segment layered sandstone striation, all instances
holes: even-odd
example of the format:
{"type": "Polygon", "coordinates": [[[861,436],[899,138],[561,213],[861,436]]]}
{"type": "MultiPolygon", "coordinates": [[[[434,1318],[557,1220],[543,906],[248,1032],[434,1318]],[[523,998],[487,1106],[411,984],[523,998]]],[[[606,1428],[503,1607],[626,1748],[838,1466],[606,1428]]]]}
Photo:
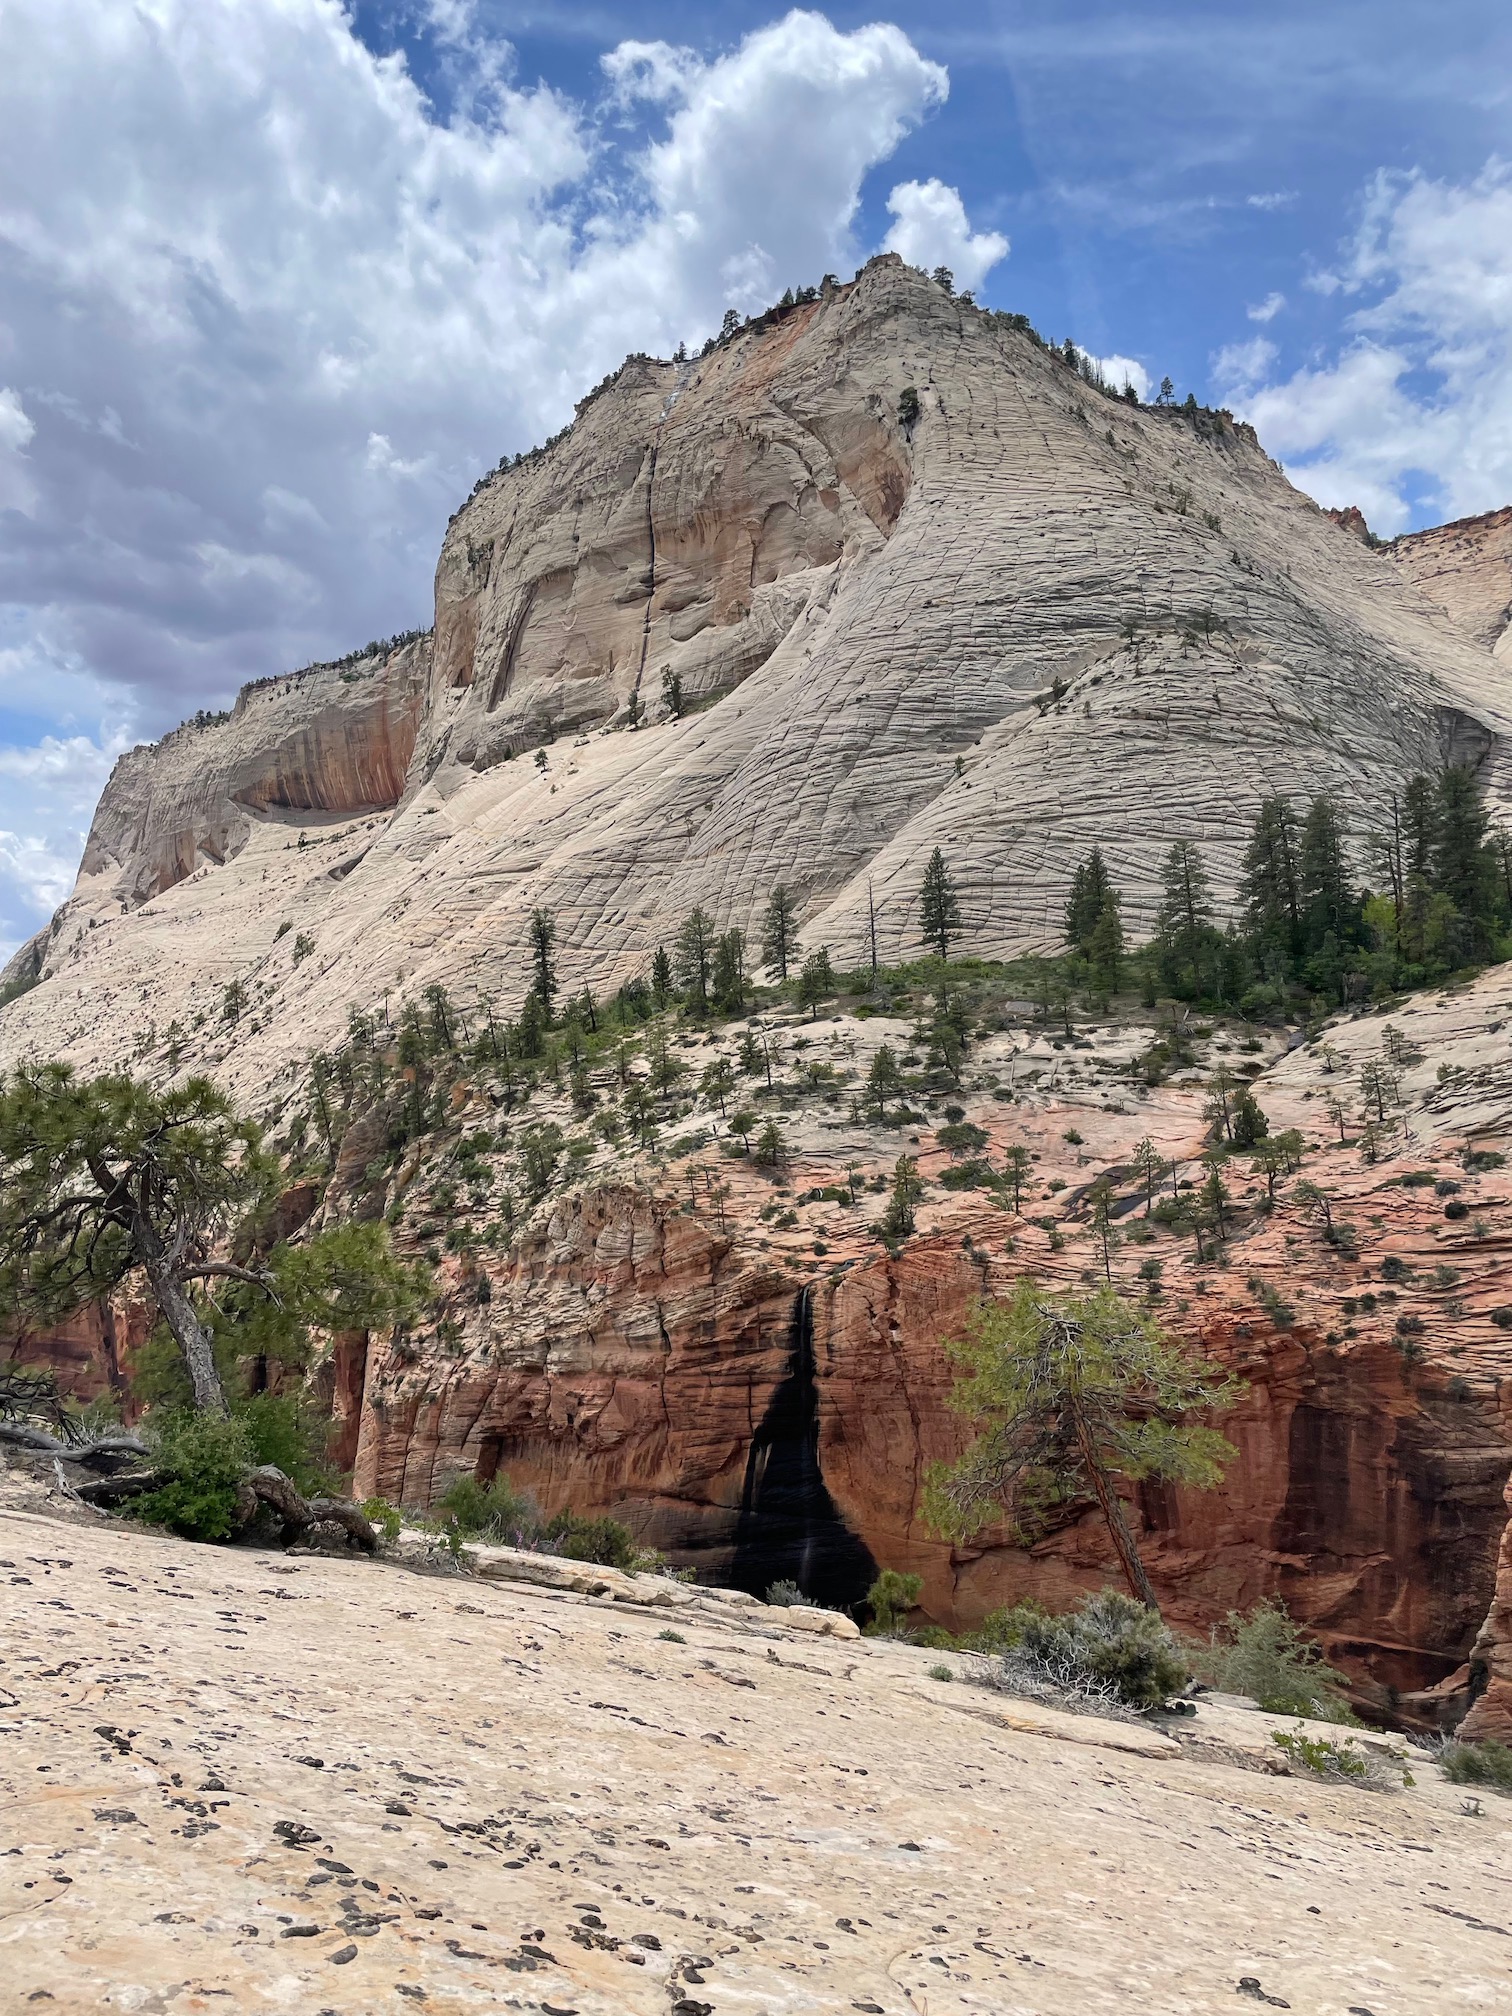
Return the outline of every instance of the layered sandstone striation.
{"type": "Polygon", "coordinates": [[[1174,836],[1196,839],[1226,894],[1259,796],[1331,786],[1367,826],[1407,773],[1451,757],[1478,765],[1494,803],[1504,802],[1505,673],[1483,640],[1455,627],[1388,556],[1346,537],[1288,484],[1249,431],[1220,414],[1134,407],[1101,395],[1009,321],[962,304],[892,257],[688,364],[632,358],[549,449],[491,475],[451,523],[438,567],[434,647],[374,676],[399,683],[366,718],[389,724],[378,775],[328,790],[300,688],[268,687],[236,722],[128,763],[103,803],[79,887],[40,953],[41,985],[0,1016],[0,1057],[41,1050],[99,1065],[180,1027],[179,1068],[211,1068],[260,1106],[278,1102],[307,1050],[338,1035],[348,1011],[443,983],[465,1002],[520,997],[530,909],[555,912],[564,985],[611,986],[636,971],[694,903],[749,933],[775,881],[799,892],[807,932],[842,961],[861,956],[873,915],[884,961],[919,951],[915,890],[929,851],[945,846],[960,884],[970,949],[993,955],[1052,944],[1070,867],[1094,840],[1107,850],[1135,933],[1149,925],[1159,862],[1174,836]],[[247,987],[255,1010],[229,1030],[213,1011],[230,978],[247,987]],[[271,956],[281,925],[313,938],[318,959],[271,956]],[[425,681],[402,798],[392,806],[420,678],[425,681]]]}
{"type": "Polygon", "coordinates": [[[1512,664],[1512,507],[1505,508],[1398,538],[1388,550],[1392,563],[1421,594],[1444,609],[1458,626],[1505,664],[1512,664]]]}

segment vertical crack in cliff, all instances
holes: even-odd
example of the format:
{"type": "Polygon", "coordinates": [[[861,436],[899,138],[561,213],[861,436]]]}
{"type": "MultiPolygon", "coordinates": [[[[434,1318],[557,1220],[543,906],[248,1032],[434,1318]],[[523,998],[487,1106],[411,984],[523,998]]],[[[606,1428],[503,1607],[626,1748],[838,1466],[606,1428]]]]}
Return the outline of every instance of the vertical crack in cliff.
{"type": "Polygon", "coordinates": [[[819,1455],[819,1405],[813,1337],[813,1290],[806,1285],[794,1303],[789,1366],[753,1436],[747,1464],[730,1578],[733,1584],[761,1596],[777,1581],[794,1581],[804,1594],[827,1606],[850,1608],[861,1602],[876,1573],[876,1563],[865,1545],[849,1530],[824,1484],[819,1455]]]}
{"type": "Polygon", "coordinates": [[[649,647],[656,583],[656,550],[653,505],[654,485],[661,433],[666,415],[665,407],[651,444],[646,493],[646,532],[648,549],[646,602],[639,660],[632,694],[638,698],[644,674],[649,647]]]}

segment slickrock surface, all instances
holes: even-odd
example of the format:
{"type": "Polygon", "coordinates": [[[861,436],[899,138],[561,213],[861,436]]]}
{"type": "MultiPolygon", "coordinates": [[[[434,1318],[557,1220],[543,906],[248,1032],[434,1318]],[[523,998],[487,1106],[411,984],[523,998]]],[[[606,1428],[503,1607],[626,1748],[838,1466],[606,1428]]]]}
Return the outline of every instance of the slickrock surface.
{"type": "Polygon", "coordinates": [[[1224,2016],[1258,1997],[1312,2016],[1425,2016],[1498,2007],[1508,1994],[1512,1922],[1505,1907],[1512,1807],[1488,1794],[1478,1816],[1422,1762],[1413,1789],[1376,1792],[1263,1773],[1272,1720],[1219,1709],[1172,1732],[1065,1716],[926,1673],[937,1656],[885,1644],[754,1637],[690,1622],[680,1643],[658,1637],[665,1612],[364,1563],[214,1549],[10,1510],[0,1518],[0,1614],[5,1618],[0,1760],[7,1828],[0,1873],[6,2010],[377,2012],[510,2009],[562,2016],[724,2016],[752,2010],[994,2016],[1224,2016]]]}
{"type": "Polygon", "coordinates": [[[1512,664],[1512,506],[1402,537],[1388,548],[1391,560],[1421,593],[1444,608],[1453,620],[1504,663],[1512,664]]]}
{"type": "Polygon", "coordinates": [[[1220,416],[1131,407],[1098,394],[1029,338],[886,257],[847,285],[687,365],[631,359],[552,449],[492,476],[452,521],[438,566],[435,637],[351,688],[352,716],[317,734],[304,686],[262,688],[233,724],[180,735],[124,763],[106,794],[76,896],[14,970],[42,968],[43,984],[0,1014],[0,1062],[38,1049],[94,1066],[132,1056],[151,1071],[208,1067],[264,1108],[286,1091],[296,1060],[342,1031],[348,1013],[443,982],[466,1003],[523,992],[527,915],[540,902],[556,912],[563,986],[611,986],[637,970],[695,902],[748,933],[775,881],[800,892],[808,941],[859,958],[873,901],[883,960],[918,952],[916,890],[928,852],[942,844],[961,886],[968,949],[991,955],[1052,944],[1071,867],[1095,840],[1103,844],[1136,935],[1149,925],[1158,861],[1178,834],[1201,841],[1219,891],[1229,892],[1258,797],[1331,786],[1365,827],[1406,773],[1452,757],[1480,764],[1494,804],[1508,803],[1506,667],[1404,577],[1292,489],[1250,433],[1220,416]],[[234,1031],[221,1020],[221,989],[236,978],[250,1001],[234,1031]],[[691,713],[668,718],[662,675],[677,676],[691,713]],[[388,805],[409,733],[415,747],[397,808],[388,805]],[[912,385],[921,415],[902,426],[898,400],[912,385]],[[426,696],[410,730],[412,682],[424,674],[426,696]]]}

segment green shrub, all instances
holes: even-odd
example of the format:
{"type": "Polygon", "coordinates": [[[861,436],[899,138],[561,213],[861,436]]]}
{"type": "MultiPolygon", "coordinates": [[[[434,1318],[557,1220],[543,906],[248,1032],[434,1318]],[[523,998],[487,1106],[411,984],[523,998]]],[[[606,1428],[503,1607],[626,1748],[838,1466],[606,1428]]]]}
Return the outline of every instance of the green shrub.
{"type": "Polygon", "coordinates": [[[1450,1739],[1443,1748],[1438,1759],[1446,1775],[1452,1783],[1483,1785],[1504,1793],[1512,1794],[1512,1748],[1494,1739],[1472,1742],[1450,1739]]]}
{"type": "Polygon", "coordinates": [[[868,1635],[898,1635],[908,1612],[916,1606],[923,1586],[923,1576],[884,1569],[871,1586],[866,1598],[871,1614],[871,1621],[867,1628],[868,1635]]]}
{"type": "Polygon", "coordinates": [[[1010,1682],[1015,1667],[1070,1693],[1084,1693],[1140,1708],[1158,1706],[1185,1686],[1190,1669],[1186,1654],[1158,1614],[1122,1592],[1109,1589],[1085,1599],[1071,1614],[1026,1619],[1017,1647],[1006,1655],[1004,1679],[1010,1682]]]}
{"type": "Polygon", "coordinates": [[[194,1540],[215,1541],[231,1533],[239,1479],[257,1461],[246,1422],[239,1417],[221,1418],[186,1410],[176,1410],[150,1418],[147,1428],[158,1468],[170,1473],[159,1489],[130,1502],[129,1511],[134,1517],[194,1540]]]}
{"type": "Polygon", "coordinates": [[[1350,1742],[1340,1745],[1330,1739],[1311,1737],[1299,1731],[1273,1731],[1272,1741],[1294,1766],[1318,1777],[1364,1781],[1369,1775],[1369,1762],[1350,1742]]]}
{"type": "Polygon", "coordinates": [[[990,1656],[1000,1656],[1021,1644],[1026,1624],[1031,1620],[1044,1620],[1049,1614],[1042,1606],[1032,1600],[1026,1600],[1010,1607],[1001,1608],[988,1614],[974,1630],[963,1635],[960,1640],[961,1649],[990,1656]]]}
{"type": "Polygon", "coordinates": [[[1198,1676],[1221,1691],[1251,1697],[1265,1710],[1329,1721],[1353,1720],[1339,1691],[1346,1677],[1325,1663],[1317,1643],[1292,1620],[1279,1597],[1259,1602],[1248,1614],[1232,1610],[1203,1647],[1192,1647],[1192,1663],[1198,1676]]]}
{"type": "Polygon", "coordinates": [[[458,1477],[437,1501],[433,1510],[462,1536],[481,1539],[489,1543],[527,1548],[539,1546],[543,1522],[532,1498],[516,1490],[502,1472],[485,1486],[472,1476],[458,1477]]]}
{"type": "Polygon", "coordinates": [[[683,1644],[687,1642],[683,1634],[669,1627],[662,1630],[656,1634],[659,1641],[679,1644],[683,1644]]]}
{"type": "Polygon", "coordinates": [[[527,1550],[549,1552],[571,1559],[609,1566],[633,1572],[646,1564],[628,1527],[609,1516],[591,1518],[566,1510],[544,1522],[533,1500],[501,1473],[485,1486],[474,1477],[458,1477],[436,1503],[435,1512],[445,1521],[448,1534],[459,1541],[465,1537],[527,1550]]]}
{"type": "Polygon", "coordinates": [[[397,1539],[403,1523],[401,1510],[382,1497],[373,1497],[363,1502],[360,1509],[372,1525],[380,1531],[384,1539],[391,1544],[397,1539]]]}
{"type": "Polygon", "coordinates": [[[544,1529],[544,1538],[553,1551],[566,1558],[634,1572],[639,1564],[639,1550],[629,1527],[611,1517],[586,1518],[570,1513],[558,1514],[544,1529]]]}
{"type": "Polygon", "coordinates": [[[908,1630],[907,1635],[910,1641],[923,1649],[959,1650],[959,1641],[955,1635],[937,1624],[930,1623],[908,1630]]]}
{"type": "Polygon", "coordinates": [[[337,1480],[332,1476],[324,1460],[325,1423],[304,1405],[299,1395],[263,1392],[233,1403],[233,1416],[245,1426],[254,1464],[272,1465],[283,1471],[302,1492],[334,1495],[337,1480]]]}
{"type": "Polygon", "coordinates": [[[953,1669],[944,1663],[938,1663],[928,1668],[928,1677],[940,1682],[950,1682],[954,1679],[953,1669]]]}
{"type": "Polygon", "coordinates": [[[812,1599],[805,1595],[796,1581],[784,1579],[776,1582],[767,1589],[765,1600],[767,1604],[782,1607],[820,1607],[812,1599]]]}

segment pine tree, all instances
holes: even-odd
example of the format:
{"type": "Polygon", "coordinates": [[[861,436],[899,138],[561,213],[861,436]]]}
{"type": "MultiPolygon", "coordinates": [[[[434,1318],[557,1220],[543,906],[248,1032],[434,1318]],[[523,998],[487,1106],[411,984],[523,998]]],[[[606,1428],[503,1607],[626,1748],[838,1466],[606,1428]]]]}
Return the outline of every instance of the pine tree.
{"type": "Polygon", "coordinates": [[[962,927],[958,899],[941,850],[936,846],[927,865],[919,897],[921,926],[924,937],[942,961],[947,960],[950,939],[961,934],[962,927]]]}
{"type": "Polygon", "coordinates": [[[1117,992],[1121,977],[1125,943],[1117,893],[1109,889],[1088,943],[1087,952],[1091,964],[1094,987],[1104,1001],[1117,992]]]}
{"type": "Polygon", "coordinates": [[[809,1008],[812,1019],[819,1002],[834,995],[838,989],[838,983],[831,963],[828,946],[822,946],[806,959],[798,982],[797,997],[799,1005],[809,1008]]]}
{"type": "Polygon", "coordinates": [[[24,1324],[45,1325],[110,1297],[131,1276],[144,1287],[178,1353],[167,1380],[198,1413],[224,1418],[229,1412],[227,1385],[240,1360],[273,1357],[295,1366],[308,1358],[312,1333],[379,1327],[415,1313],[417,1284],[389,1253],[384,1227],[347,1225],[305,1236],[296,1248],[275,1235],[283,1172],[253,1123],[238,1116],[223,1093],[202,1077],[161,1093],[121,1075],[81,1080],[66,1065],[26,1066],[0,1081],[0,1305],[24,1324]],[[262,1227],[271,1245],[234,1244],[243,1227],[262,1227]]]}
{"type": "Polygon", "coordinates": [[[1471,771],[1452,765],[1439,774],[1437,793],[1437,814],[1430,853],[1429,878],[1436,893],[1449,899],[1458,915],[1460,957],[1478,960],[1488,957],[1492,949],[1492,928],[1497,906],[1497,862],[1487,839],[1489,822],[1471,771]]]}
{"type": "Polygon", "coordinates": [[[1286,798],[1274,796],[1262,802],[1241,868],[1240,894],[1246,908],[1246,920],[1256,959],[1262,970],[1284,976],[1301,948],[1301,905],[1297,862],[1298,822],[1286,798]]]}
{"type": "Polygon", "coordinates": [[[1320,952],[1331,933],[1340,954],[1359,941],[1361,926],[1361,900],[1352,883],[1344,837],[1335,806],[1325,794],[1312,800],[1302,835],[1299,878],[1302,909],[1303,950],[1310,955],[1320,952]]]}
{"type": "Polygon", "coordinates": [[[727,1058],[719,1057],[706,1067],[700,1079],[700,1093],[707,1102],[718,1104],[721,1115],[725,1114],[727,1098],[735,1091],[736,1079],[732,1065],[727,1058]]]}
{"type": "Polygon", "coordinates": [[[532,990],[540,1003],[546,1020],[550,1021],[557,988],[557,981],[552,956],[556,940],[556,931],[553,915],[540,905],[532,910],[530,922],[530,935],[533,969],[532,990]]]}
{"type": "Polygon", "coordinates": [[[1022,1187],[1032,1173],[1032,1152],[1023,1144],[1012,1144],[1005,1150],[1004,1163],[1004,1175],[1012,1190],[1014,1214],[1020,1216],[1022,1187]]]}
{"type": "Polygon", "coordinates": [[[778,884],[770,893],[763,921],[763,961],[769,971],[776,971],[780,982],[786,983],[790,963],[796,960],[801,951],[796,922],[797,907],[795,898],[785,885],[778,884]]]}
{"type": "Polygon", "coordinates": [[[1162,867],[1163,897],[1156,916],[1155,941],[1163,979],[1174,994],[1189,996],[1202,994],[1214,962],[1214,933],[1209,885],[1200,854],[1193,843],[1182,840],[1173,844],[1162,867]]]}
{"type": "Polygon", "coordinates": [[[1438,805],[1432,779],[1420,773],[1410,777],[1403,791],[1401,814],[1404,882],[1415,879],[1428,884],[1437,835],[1438,805]]]}
{"type": "Polygon", "coordinates": [[[1150,1136],[1144,1136],[1136,1146],[1133,1157],[1135,1167],[1144,1183],[1146,1196],[1146,1216],[1152,1207],[1154,1191],[1165,1171],[1165,1163],[1150,1136]]]}
{"type": "Polygon", "coordinates": [[[689,1008],[699,1016],[707,1014],[709,982],[713,964],[716,933],[713,919],[701,906],[695,908],[682,922],[675,941],[674,966],[677,979],[684,992],[689,1008]]]}
{"type": "Polygon", "coordinates": [[[672,995],[674,980],[671,959],[664,947],[658,947],[653,956],[651,972],[651,987],[654,1004],[659,1009],[666,1006],[672,995]]]}
{"type": "Polygon", "coordinates": [[[896,1162],[889,1205],[882,1221],[883,1236],[898,1238],[909,1236],[916,1229],[916,1210],[924,1192],[924,1186],[915,1158],[903,1156],[896,1162]]]}
{"type": "Polygon", "coordinates": [[[1079,863],[1074,871],[1065,911],[1065,938],[1070,949],[1090,958],[1092,937],[1112,890],[1100,848],[1094,846],[1090,854],[1079,863]]]}
{"type": "Polygon", "coordinates": [[[885,1123],[888,1100],[898,1097],[902,1089],[902,1080],[894,1053],[889,1045],[881,1045],[873,1058],[867,1077],[868,1100],[875,1104],[879,1120],[885,1123]]]}
{"type": "Polygon", "coordinates": [[[936,1531],[959,1543],[1006,1511],[1025,1539],[1042,1533],[1047,1510],[1089,1494],[1096,1497],[1132,1593],[1154,1610],[1157,1603],[1118,1495],[1117,1479],[1163,1479],[1201,1489],[1215,1484],[1236,1451],[1218,1432],[1182,1418],[1234,1404],[1243,1386],[1161,1332],[1149,1316],[1124,1303],[1108,1285],[1088,1297],[1054,1296],[1026,1274],[1007,1301],[977,1303],[962,1341],[947,1340],[946,1349],[964,1370],[951,1404],[979,1426],[980,1437],[956,1464],[935,1463],[928,1476],[925,1514],[936,1531]]]}
{"type": "Polygon", "coordinates": [[[718,1007],[726,1014],[737,1015],[743,1012],[745,1004],[746,972],[746,942],[744,934],[736,927],[720,935],[716,946],[711,984],[718,1007]]]}
{"type": "Polygon", "coordinates": [[[1269,1133],[1269,1121],[1250,1087],[1246,1085],[1241,1087],[1234,1101],[1231,1118],[1232,1140],[1236,1146],[1249,1147],[1264,1139],[1269,1133]]]}
{"type": "Polygon", "coordinates": [[[1110,1178],[1104,1177],[1093,1184],[1089,1193],[1090,1214],[1093,1231],[1100,1243],[1106,1282],[1111,1283],[1111,1252],[1119,1240],[1112,1223],[1113,1186],[1110,1178]]]}

